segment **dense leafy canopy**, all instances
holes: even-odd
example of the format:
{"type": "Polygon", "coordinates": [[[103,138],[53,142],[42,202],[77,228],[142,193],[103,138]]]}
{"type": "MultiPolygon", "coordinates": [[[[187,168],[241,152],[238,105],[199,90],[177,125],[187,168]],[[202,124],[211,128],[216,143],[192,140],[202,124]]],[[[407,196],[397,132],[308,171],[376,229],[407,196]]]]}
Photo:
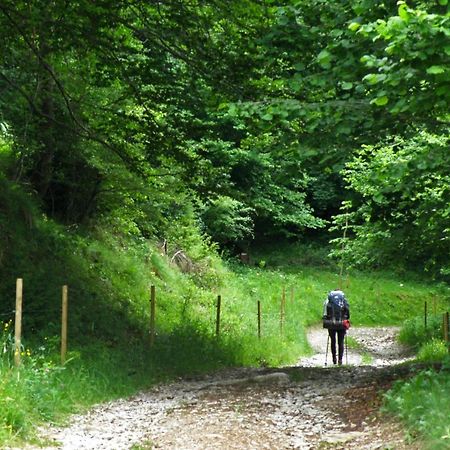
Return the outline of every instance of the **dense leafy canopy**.
{"type": "Polygon", "coordinates": [[[450,230],[449,226],[450,208],[450,174],[448,168],[450,164],[449,137],[432,135],[424,131],[419,131],[414,136],[408,139],[396,137],[380,145],[363,147],[345,169],[344,175],[351,189],[361,196],[353,201],[357,207],[344,217],[350,220],[350,226],[357,239],[352,243],[345,243],[346,257],[362,263],[381,265],[392,257],[393,248],[402,253],[402,261],[413,267],[420,261],[425,262],[425,269],[432,272],[439,270],[447,274],[449,270],[448,253],[450,249],[450,230]]]}
{"type": "Polygon", "coordinates": [[[0,7],[0,83],[1,167],[5,178],[38,197],[45,215],[68,226],[107,225],[134,236],[187,239],[182,229],[198,227],[221,245],[241,245],[255,237],[286,236],[301,238],[307,235],[325,233],[332,220],[349,228],[344,243],[337,247],[356,263],[382,266],[394,260],[397,265],[425,268],[436,274],[448,274],[449,232],[448,224],[449,184],[448,146],[450,74],[450,20],[447,1],[396,2],[307,0],[233,0],[150,2],[144,0],[53,2],[38,0],[2,1],[0,7]],[[346,209],[339,213],[342,201],[346,209]]]}

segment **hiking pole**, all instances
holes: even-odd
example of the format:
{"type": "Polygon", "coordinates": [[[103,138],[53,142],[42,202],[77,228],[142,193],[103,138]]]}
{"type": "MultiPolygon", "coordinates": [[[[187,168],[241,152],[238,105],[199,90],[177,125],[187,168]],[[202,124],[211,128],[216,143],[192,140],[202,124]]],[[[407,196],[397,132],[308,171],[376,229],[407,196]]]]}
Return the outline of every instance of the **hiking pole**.
{"type": "Polygon", "coordinates": [[[345,336],[345,344],[346,360],[346,365],[348,365],[348,349],[347,334],[345,336]]]}
{"type": "Polygon", "coordinates": [[[325,366],[326,367],[327,365],[327,361],[328,349],[330,337],[328,334],[327,342],[326,351],[325,366]]]}

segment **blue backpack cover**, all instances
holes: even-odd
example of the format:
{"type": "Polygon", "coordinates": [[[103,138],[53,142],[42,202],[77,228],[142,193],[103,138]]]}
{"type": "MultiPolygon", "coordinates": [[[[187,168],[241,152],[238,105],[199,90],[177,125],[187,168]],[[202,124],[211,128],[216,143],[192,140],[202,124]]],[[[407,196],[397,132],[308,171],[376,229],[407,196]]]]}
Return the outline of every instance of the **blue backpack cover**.
{"type": "Polygon", "coordinates": [[[324,328],[339,330],[343,330],[346,329],[343,323],[344,320],[349,318],[345,316],[345,311],[350,309],[347,301],[343,292],[338,290],[334,290],[336,291],[331,291],[328,295],[328,304],[329,308],[326,309],[331,311],[331,318],[324,318],[323,323],[324,328]]]}

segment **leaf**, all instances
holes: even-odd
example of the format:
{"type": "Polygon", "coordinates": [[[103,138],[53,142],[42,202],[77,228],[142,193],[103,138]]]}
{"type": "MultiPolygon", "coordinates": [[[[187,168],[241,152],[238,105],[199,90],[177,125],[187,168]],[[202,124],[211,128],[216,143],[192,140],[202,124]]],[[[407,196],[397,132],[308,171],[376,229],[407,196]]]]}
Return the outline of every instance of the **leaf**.
{"type": "Polygon", "coordinates": [[[397,101],[395,105],[389,110],[394,114],[396,114],[404,111],[408,109],[408,104],[406,99],[405,98],[401,98],[401,99],[397,101]]]}
{"type": "Polygon", "coordinates": [[[385,198],[382,193],[377,192],[373,197],[373,199],[376,203],[380,204],[384,202],[385,200],[385,198]]]}
{"type": "Polygon", "coordinates": [[[448,0],[438,0],[438,3],[443,6],[447,5],[448,4],[448,0]]]}
{"type": "Polygon", "coordinates": [[[372,55],[365,55],[360,58],[360,61],[365,64],[368,68],[372,68],[376,66],[377,60],[377,58],[372,55]]]}
{"type": "Polygon", "coordinates": [[[410,18],[410,16],[408,12],[408,9],[406,4],[401,4],[398,9],[398,15],[406,22],[408,22],[410,18]]]}
{"type": "Polygon", "coordinates": [[[395,52],[396,48],[396,44],[395,43],[391,43],[390,45],[385,48],[385,52],[389,55],[391,55],[395,52]]]}
{"type": "Polygon", "coordinates": [[[353,83],[349,82],[343,82],[342,85],[342,89],[345,90],[351,90],[353,86],[353,83]]]}
{"type": "Polygon", "coordinates": [[[296,79],[289,81],[289,86],[293,91],[297,92],[301,90],[302,88],[302,81],[297,79],[296,79]]]}
{"type": "Polygon", "coordinates": [[[367,75],[362,79],[370,84],[373,85],[385,80],[386,79],[386,75],[384,74],[376,74],[372,73],[367,75]]]}
{"type": "Polygon", "coordinates": [[[262,116],[261,117],[262,120],[269,121],[273,119],[273,115],[269,113],[267,113],[262,116]]]}
{"type": "Polygon", "coordinates": [[[317,60],[320,65],[324,68],[330,68],[331,56],[330,52],[326,50],[322,50],[317,57],[317,60]]]}
{"type": "Polygon", "coordinates": [[[445,68],[444,66],[440,66],[437,65],[429,67],[426,71],[429,74],[441,74],[445,72],[445,68]]]}
{"type": "Polygon", "coordinates": [[[349,30],[354,32],[354,31],[358,30],[361,26],[361,24],[356,22],[353,22],[349,24],[348,27],[349,30]]]}
{"type": "Polygon", "coordinates": [[[389,100],[390,99],[386,96],[382,96],[377,98],[371,101],[372,104],[376,104],[378,106],[383,106],[387,104],[389,100]]]}
{"type": "Polygon", "coordinates": [[[238,113],[236,105],[232,103],[232,104],[229,105],[228,114],[233,117],[238,115],[238,113]]]}

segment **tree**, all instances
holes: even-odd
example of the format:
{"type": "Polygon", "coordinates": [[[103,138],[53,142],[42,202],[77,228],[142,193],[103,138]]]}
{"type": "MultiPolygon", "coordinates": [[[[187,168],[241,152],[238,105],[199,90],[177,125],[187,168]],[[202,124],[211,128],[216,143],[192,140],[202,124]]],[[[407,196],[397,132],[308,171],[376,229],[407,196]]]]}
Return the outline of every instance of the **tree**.
{"type": "Polygon", "coordinates": [[[381,267],[404,266],[417,270],[424,269],[434,275],[449,275],[448,253],[450,249],[450,230],[448,224],[450,213],[450,155],[448,151],[449,136],[435,135],[423,130],[419,130],[408,139],[395,137],[377,145],[364,147],[347,166],[344,173],[350,188],[358,194],[353,200],[353,212],[347,215],[353,235],[352,240],[345,242],[345,259],[360,265],[381,267]]]}

